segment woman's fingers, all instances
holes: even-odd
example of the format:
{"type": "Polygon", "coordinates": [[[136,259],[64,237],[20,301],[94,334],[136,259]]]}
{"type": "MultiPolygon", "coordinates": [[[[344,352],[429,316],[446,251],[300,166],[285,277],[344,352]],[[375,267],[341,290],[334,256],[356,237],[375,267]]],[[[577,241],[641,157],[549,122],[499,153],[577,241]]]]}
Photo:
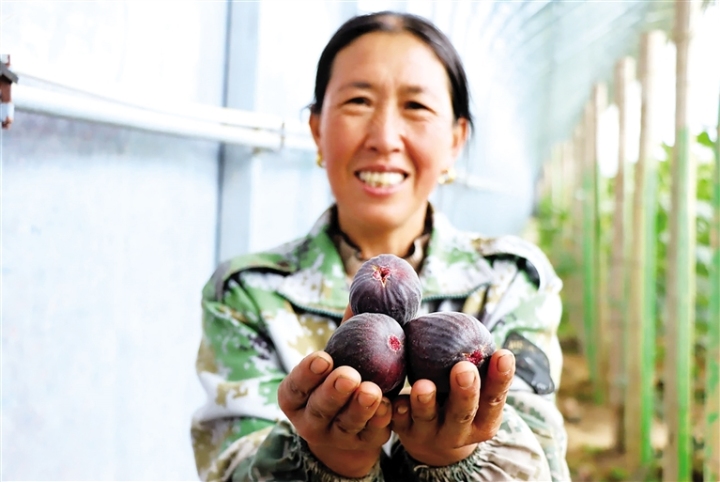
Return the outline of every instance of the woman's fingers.
{"type": "Polygon", "coordinates": [[[331,357],[323,351],[318,351],[307,356],[289,373],[281,383],[278,389],[278,402],[280,407],[287,416],[291,419],[293,414],[305,407],[311,394],[323,381],[327,375],[331,372],[333,365],[333,361],[331,357]]]}
{"type": "Polygon", "coordinates": [[[455,435],[458,443],[464,442],[471,434],[478,409],[480,386],[480,379],[478,371],[475,365],[469,362],[464,361],[456,364],[450,372],[450,394],[445,405],[443,433],[455,435]]]}
{"type": "Polygon", "coordinates": [[[373,429],[380,428],[384,428],[388,427],[391,421],[393,413],[392,412],[393,408],[392,404],[388,398],[383,397],[375,412],[372,417],[367,424],[369,428],[373,429]]]}
{"type": "Polygon", "coordinates": [[[341,366],[332,371],[325,380],[310,396],[304,411],[304,416],[306,423],[328,427],[333,420],[338,414],[342,408],[346,405],[361,382],[361,378],[358,372],[353,368],[346,366],[341,366]]]}
{"type": "Polygon", "coordinates": [[[494,353],[490,360],[487,375],[481,388],[478,413],[474,422],[476,430],[480,437],[487,440],[493,437],[501,425],[504,404],[513,379],[515,368],[515,359],[513,353],[505,349],[501,349],[494,353]]]}
{"type": "Polygon", "coordinates": [[[404,434],[409,432],[412,423],[410,409],[410,403],[409,394],[403,393],[394,399],[392,405],[392,430],[399,434],[404,434]]]}
{"type": "Polygon", "coordinates": [[[437,431],[439,414],[436,399],[436,389],[435,385],[432,381],[425,379],[415,381],[410,394],[410,411],[413,428],[414,433],[422,437],[435,434],[437,431]]]}
{"type": "Polygon", "coordinates": [[[348,406],[337,415],[334,421],[334,429],[346,434],[356,435],[365,429],[367,423],[373,416],[381,404],[382,398],[382,392],[376,384],[371,382],[362,382],[354,393],[348,404],[348,406]]]}
{"type": "Polygon", "coordinates": [[[409,393],[405,391],[393,401],[392,426],[393,430],[399,434],[412,437],[416,441],[435,438],[440,424],[440,415],[436,397],[436,388],[433,382],[426,379],[422,379],[415,382],[409,393]]]}

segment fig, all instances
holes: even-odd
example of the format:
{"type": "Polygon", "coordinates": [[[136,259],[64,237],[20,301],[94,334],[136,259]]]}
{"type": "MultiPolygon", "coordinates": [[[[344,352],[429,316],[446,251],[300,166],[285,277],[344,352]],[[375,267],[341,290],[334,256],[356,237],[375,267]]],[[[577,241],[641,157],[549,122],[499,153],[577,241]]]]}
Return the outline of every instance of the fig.
{"type": "Polygon", "coordinates": [[[478,319],[465,313],[448,311],[430,313],[416,318],[408,322],[404,327],[406,338],[406,359],[408,380],[412,384],[419,379],[428,379],[435,383],[439,399],[450,391],[450,371],[455,364],[463,360],[470,361],[478,367],[481,377],[485,376],[489,363],[489,359],[496,349],[492,334],[478,319]]]}
{"type": "Polygon", "coordinates": [[[371,381],[377,384],[385,395],[392,398],[398,394],[404,383],[406,371],[405,364],[405,335],[403,329],[392,317],[379,313],[362,313],[353,316],[340,325],[333,333],[326,344],[325,350],[333,359],[335,367],[346,365],[356,369],[361,376],[363,381],[371,381]]]}
{"type": "Polygon", "coordinates": [[[381,313],[389,316],[403,325],[415,316],[420,306],[422,295],[421,283],[417,274],[411,265],[403,259],[391,254],[381,254],[364,262],[357,272],[350,286],[349,301],[353,314],[368,313],[381,313]]]}

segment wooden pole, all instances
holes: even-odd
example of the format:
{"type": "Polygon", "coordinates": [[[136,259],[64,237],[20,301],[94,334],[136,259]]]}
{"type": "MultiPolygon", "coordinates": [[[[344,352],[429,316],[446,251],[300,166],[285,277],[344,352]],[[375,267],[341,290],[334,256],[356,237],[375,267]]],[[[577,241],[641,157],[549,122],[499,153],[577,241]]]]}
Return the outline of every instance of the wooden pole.
{"type": "Polygon", "coordinates": [[[658,98],[656,89],[658,77],[658,55],[665,39],[663,32],[655,31],[643,35],[641,39],[638,75],[641,86],[641,121],[638,160],[636,165],[634,179],[635,185],[632,210],[633,233],[630,248],[629,314],[626,329],[627,356],[626,361],[627,387],[625,395],[625,434],[626,464],[632,474],[648,467],[653,458],[652,447],[650,441],[654,400],[656,325],[657,273],[656,256],[657,244],[656,240],[657,188],[658,182],[657,161],[652,154],[659,142],[655,121],[657,114],[658,98]]]}
{"type": "Polygon", "coordinates": [[[597,156],[597,138],[598,118],[606,91],[604,85],[596,85],[593,89],[591,101],[586,105],[584,119],[584,152],[583,199],[584,203],[583,220],[583,314],[585,333],[585,349],[593,390],[594,401],[599,404],[604,402],[604,386],[602,375],[605,371],[603,361],[605,338],[602,325],[603,311],[600,294],[603,290],[601,258],[599,204],[600,194],[598,189],[599,179],[597,156]]]}
{"type": "Polygon", "coordinates": [[[584,254],[584,238],[583,233],[585,197],[584,191],[585,159],[584,149],[585,140],[584,116],[574,130],[573,139],[573,157],[571,189],[569,194],[571,223],[570,242],[572,251],[572,267],[570,283],[564,291],[571,302],[569,315],[572,320],[582,353],[589,359],[587,355],[587,338],[585,329],[584,308],[583,304],[584,296],[584,271],[582,262],[584,254]]]}
{"type": "Polygon", "coordinates": [[[628,231],[628,219],[626,206],[627,188],[627,178],[625,174],[628,147],[627,130],[627,113],[626,94],[634,77],[635,64],[633,58],[623,58],[616,64],[615,77],[615,103],[618,109],[618,147],[617,160],[618,166],[615,178],[615,193],[610,274],[609,294],[609,324],[608,329],[611,340],[615,340],[617,348],[609,359],[610,385],[610,406],[615,415],[615,436],[616,446],[620,451],[624,451],[624,395],[626,378],[624,359],[627,348],[624,344],[625,324],[627,284],[628,239],[631,235],[628,231]]]}
{"type": "Polygon", "coordinates": [[[584,343],[584,352],[588,365],[590,378],[593,389],[593,397],[596,403],[601,403],[602,395],[599,382],[599,370],[597,353],[598,341],[594,332],[597,323],[596,286],[597,277],[595,268],[596,240],[594,233],[595,221],[595,177],[596,169],[594,151],[594,138],[595,126],[594,103],[588,102],[585,107],[583,127],[583,173],[582,186],[583,200],[582,233],[583,301],[584,343]]]}
{"type": "Polygon", "coordinates": [[[577,130],[572,140],[561,143],[559,147],[560,151],[559,177],[561,181],[561,189],[559,203],[562,214],[564,218],[561,226],[562,230],[557,245],[557,249],[555,258],[565,269],[563,281],[566,287],[562,293],[565,318],[577,338],[582,340],[583,328],[580,312],[581,303],[578,302],[577,291],[570,288],[580,286],[574,269],[566,270],[570,266],[577,266],[576,249],[577,238],[575,224],[581,218],[575,214],[578,203],[575,198],[575,193],[577,189],[576,174],[577,161],[573,147],[577,134],[577,130]]]}
{"type": "Polygon", "coordinates": [[[704,480],[713,481],[720,480],[720,389],[719,385],[720,377],[720,106],[719,104],[717,135],[715,143],[715,158],[713,188],[713,222],[711,226],[711,244],[712,252],[710,309],[706,366],[705,398],[704,471],[704,480]]]}
{"type": "Polygon", "coordinates": [[[599,128],[601,115],[607,109],[608,99],[607,85],[600,83],[593,88],[594,118],[594,175],[595,181],[594,192],[595,196],[594,203],[594,232],[596,249],[594,258],[595,270],[597,278],[594,295],[596,300],[597,315],[594,333],[598,343],[597,358],[599,377],[599,385],[601,393],[598,403],[604,403],[608,395],[610,382],[608,362],[611,344],[610,334],[608,328],[609,299],[608,294],[608,254],[602,222],[602,211],[601,207],[605,198],[607,189],[607,180],[601,175],[598,151],[599,128]]]}
{"type": "Polygon", "coordinates": [[[666,330],[666,347],[664,393],[664,404],[668,427],[668,443],[664,456],[663,479],[669,481],[685,481],[691,479],[692,460],[691,429],[692,352],[695,315],[694,307],[696,290],[695,261],[696,255],[696,189],[697,167],[689,157],[688,98],[688,69],[691,38],[691,22],[693,2],[685,0],[676,0],[674,36],[677,50],[676,65],[676,102],[675,143],[671,167],[671,206],[669,214],[670,237],[668,247],[666,330]]]}

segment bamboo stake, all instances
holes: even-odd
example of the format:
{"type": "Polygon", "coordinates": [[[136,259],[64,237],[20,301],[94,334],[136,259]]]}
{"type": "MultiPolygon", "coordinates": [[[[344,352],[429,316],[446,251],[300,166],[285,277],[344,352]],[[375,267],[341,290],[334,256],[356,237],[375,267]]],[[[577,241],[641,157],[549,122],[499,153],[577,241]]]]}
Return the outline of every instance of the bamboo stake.
{"type": "Polygon", "coordinates": [[[713,223],[711,227],[711,243],[712,251],[710,311],[706,365],[705,397],[704,470],[704,480],[713,481],[720,480],[720,389],[719,385],[720,377],[720,106],[719,104],[717,135],[715,143],[715,157],[713,191],[713,223]]]}
{"type": "Polygon", "coordinates": [[[602,213],[601,206],[605,196],[607,180],[600,173],[600,167],[598,153],[599,128],[601,114],[606,110],[608,102],[608,93],[606,84],[600,83],[593,88],[594,118],[594,172],[595,184],[594,189],[595,197],[594,202],[595,220],[594,231],[596,251],[594,260],[597,279],[594,294],[596,300],[597,312],[596,326],[594,332],[595,338],[598,342],[597,358],[599,377],[599,385],[601,392],[599,403],[604,403],[609,391],[610,380],[609,373],[609,357],[611,341],[608,326],[609,300],[608,295],[608,254],[606,249],[605,234],[602,225],[602,213]]]}
{"type": "Polygon", "coordinates": [[[584,297],[584,272],[582,268],[584,237],[583,222],[585,200],[584,187],[584,149],[585,139],[584,116],[574,131],[572,144],[573,148],[573,156],[571,189],[569,194],[571,222],[570,238],[572,261],[571,277],[568,290],[565,290],[571,301],[572,312],[568,313],[572,320],[576,335],[579,341],[582,353],[587,357],[587,338],[585,330],[583,301],[584,297]]]}
{"type": "MultiPolygon", "coordinates": [[[[558,207],[562,216],[560,220],[560,235],[555,247],[555,260],[564,267],[571,266],[575,264],[575,227],[573,223],[576,218],[573,214],[576,202],[574,193],[576,186],[574,175],[574,168],[575,160],[572,146],[574,141],[565,141],[558,145],[558,170],[559,188],[558,207]]],[[[581,317],[577,316],[579,305],[574,290],[564,289],[562,293],[564,311],[566,320],[575,335],[580,338],[582,333],[581,317]]],[[[566,287],[579,286],[575,277],[575,270],[565,271],[563,282],[566,287]]]]}
{"type": "MultiPolygon", "coordinates": [[[[626,294],[627,290],[627,275],[626,268],[628,256],[628,239],[631,234],[627,232],[628,220],[626,205],[627,189],[627,179],[625,172],[627,145],[627,115],[626,94],[634,76],[635,65],[633,58],[623,58],[616,64],[615,79],[615,102],[618,108],[618,166],[615,181],[615,199],[612,240],[610,285],[609,290],[609,322],[608,331],[612,340],[624,340],[625,314],[627,310],[626,294]]],[[[615,414],[615,436],[616,446],[620,451],[624,451],[624,402],[625,380],[624,359],[627,348],[620,345],[609,358],[610,384],[610,401],[611,409],[615,414]]]]}
{"type": "Polygon", "coordinates": [[[591,381],[593,386],[593,396],[596,403],[603,403],[604,399],[602,378],[603,368],[602,356],[604,345],[604,338],[601,324],[602,316],[601,298],[599,294],[602,289],[600,268],[599,209],[597,146],[597,127],[603,88],[599,85],[593,89],[592,100],[586,105],[584,123],[584,159],[583,192],[584,201],[583,220],[583,313],[585,333],[585,346],[591,381]]]}
{"type": "Polygon", "coordinates": [[[676,102],[675,143],[671,168],[672,175],[671,204],[669,224],[670,238],[668,247],[666,345],[664,392],[664,404],[668,425],[668,443],[664,456],[663,479],[669,481],[681,481],[690,480],[692,467],[691,424],[691,389],[692,373],[691,368],[694,324],[695,320],[694,304],[696,289],[695,265],[696,251],[696,185],[697,167],[689,157],[688,96],[688,61],[691,39],[691,22],[693,2],[685,0],[676,0],[675,41],[677,49],[676,66],[676,102]]]}
{"type": "Polygon", "coordinates": [[[629,315],[626,329],[627,357],[626,361],[627,387],[625,399],[625,442],[627,466],[632,473],[637,473],[639,469],[647,468],[652,461],[653,455],[650,440],[653,408],[655,372],[656,307],[656,240],[657,186],[658,182],[657,161],[651,153],[659,141],[655,123],[658,101],[656,88],[657,82],[658,54],[664,40],[663,32],[655,31],[643,35],[641,41],[638,74],[641,85],[641,122],[638,161],[635,170],[635,184],[632,215],[633,234],[630,247],[631,253],[629,292],[629,315]]]}
{"type": "Polygon", "coordinates": [[[583,127],[583,158],[582,191],[583,195],[582,236],[583,295],[584,353],[587,360],[590,378],[593,389],[593,397],[597,404],[603,399],[599,388],[597,354],[597,339],[594,335],[597,313],[595,294],[596,288],[596,274],[594,261],[596,248],[594,232],[595,216],[594,203],[595,195],[594,191],[595,181],[594,145],[593,141],[594,123],[593,102],[588,102],[585,107],[583,127]]]}

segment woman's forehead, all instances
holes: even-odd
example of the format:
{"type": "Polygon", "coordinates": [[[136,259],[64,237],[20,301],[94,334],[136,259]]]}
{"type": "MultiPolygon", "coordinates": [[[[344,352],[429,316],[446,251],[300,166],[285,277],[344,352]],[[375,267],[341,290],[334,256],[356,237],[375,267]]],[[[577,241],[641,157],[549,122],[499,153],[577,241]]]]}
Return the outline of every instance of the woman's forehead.
{"type": "Polygon", "coordinates": [[[371,89],[390,81],[409,93],[421,92],[433,89],[440,85],[444,87],[449,85],[449,79],[445,68],[433,50],[422,41],[410,33],[382,32],[371,32],[360,37],[338,52],[332,67],[330,82],[335,90],[343,90],[351,88],[371,89]]]}

